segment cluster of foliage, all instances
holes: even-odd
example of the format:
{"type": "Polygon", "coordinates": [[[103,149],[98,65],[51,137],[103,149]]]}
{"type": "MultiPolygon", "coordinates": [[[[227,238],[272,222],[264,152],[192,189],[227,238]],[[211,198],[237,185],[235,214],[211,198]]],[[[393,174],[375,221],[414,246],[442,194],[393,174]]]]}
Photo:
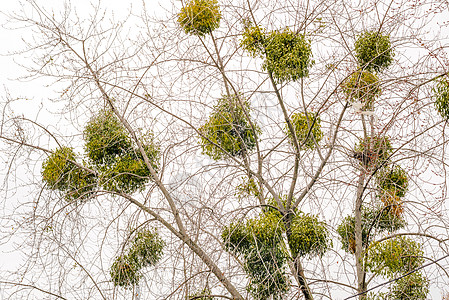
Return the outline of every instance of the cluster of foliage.
{"type": "Polygon", "coordinates": [[[64,193],[65,197],[68,201],[77,200],[81,200],[89,198],[95,191],[96,187],[96,179],[94,174],[80,167],[75,164],[76,158],[72,148],[67,147],[63,147],[56,150],[43,162],[42,169],[42,179],[50,190],[57,190],[64,193]]]}
{"type": "Polygon", "coordinates": [[[376,75],[365,70],[363,71],[358,71],[353,73],[342,85],[343,92],[347,95],[348,99],[355,101],[361,101],[364,105],[363,109],[372,109],[373,103],[375,99],[381,94],[381,89],[379,85],[379,80],[376,75]]]}
{"type": "MultiPolygon", "coordinates": [[[[386,276],[390,278],[405,274],[419,267],[423,262],[421,245],[410,239],[401,236],[389,239],[380,243],[372,243],[376,235],[384,231],[392,232],[404,227],[406,223],[403,216],[403,198],[408,188],[408,177],[406,173],[401,167],[396,165],[390,166],[388,160],[392,153],[392,147],[388,137],[384,136],[365,137],[355,146],[354,157],[358,159],[366,169],[376,171],[377,197],[381,203],[375,203],[373,208],[362,207],[361,215],[362,237],[361,241],[366,263],[364,267],[376,275],[386,276]]],[[[393,53],[389,37],[377,32],[364,32],[355,43],[356,55],[361,71],[356,72],[343,83],[342,88],[350,100],[364,103],[364,109],[373,110],[374,106],[374,100],[381,94],[378,77],[370,72],[378,72],[385,69],[393,62],[393,53]]],[[[376,299],[425,299],[428,291],[426,279],[419,273],[414,273],[399,280],[391,287],[389,293],[383,293],[374,297],[376,299]]],[[[344,250],[355,254],[356,243],[355,228],[355,216],[347,216],[337,228],[344,250]]]]}
{"type": "MultiPolygon", "coordinates": [[[[76,164],[76,158],[72,148],[64,147],[57,150],[45,160],[42,166],[42,178],[49,189],[56,190],[63,192],[67,200],[83,200],[93,195],[99,185],[109,191],[132,193],[142,188],[151,178],[151,174],[144,161],[143,156],[134,146],[126,130],[111,110],[104,110],[90,120],[84,130],[85,144],[85,149],[89,162],[89,168],[83,168],[76,164]]],[[[158,171],[159,155],[159,149],[150,135],[142,141],[143,148],[154,170],[158,171]]]]}
{"type": "Polygon", "coordinates": [[[410,274],[395,281],[395,284],[390,287],[388,292],[375,294],[370,292],[368,299],[377,300],[423,300],[427,299],[427,295],[429,292],[429,282],[420,272],[415,272],[410,274]]]}
{"type": "Polygon", "coordinates": [[[421,266],[424,261],[423,256],[422,245],[404,236],[398,236],[379,243],[375,243],[368,248],[368,258],[366,266],[374,273],[392,278],[395,276],[409,272],[421,266]]]}
{"type": "Polygon", "coordinates": [[[385,208],[389,209],[391,215],[395,215],[399,217],[403,214],[404,210],[403,204],[403,200],[400,197],[396,196],[387,195],[383,195],[382,194],[381,199],[384,204],[385,208]]]}
{"type": "Polygon", "coordinates": [[[265,48],[266,59],[262,67],[263,69],[272,74],[273,78],[279,82],[291,81],[295,81],[303,77],[308,76],[310,67],[313,63],[310,42],[305,37],[305,36],[292,31],[288,28],[282,31],[272,31],[267,37],[265,48]]]}
{"type": "Polygon", "coordinates": [[[381,190],[381,193],[385,193],[389,195],[400,197],[404,197],[406,192],[408,188],[408,177],[406,172],[399,165],[395,165],[392,167],[386,166],[377,172],[376,176],[378,188],[381,190]]]}
{"type": "Polygon", "coordinates": [[[241,46],[253,57],[264,57],[265,53],[265,45],[267,36],[266,35],[266,30],[259,26],[253,26],[250,24],[246,24],[242,36],[241,46]]]}
{"type": "Polygon", "coordinates": [[[134,263],[128,256],[121,256],[117,257],[111,267],[110,274],[114,285],[126,288],[132,287],[138,283],[142,275],[139,272],[138,267],[134,263]]]}
{"type": "Polygon", "coordinates": [[[136,235],[132,241],[127,253],[127,254],[117,257],[111,267],[110,274],[113,284],[120,287],[129,288],[137,284],[142,276],[141,269],[147,267],[155,265],[161,258],[163,254],[163,248],[165,244],[156,231],[148,230],[141,230],[136,235]]]}
{"type": "Polygon", "coordinates": [[[324,222],[318,220],[316,216],[300,212],[295,215],[291,221],[291,232],[288,236],[288,242],[294,257],[301,257],[306,256],[312,257],[317,256],[321,257],[328,249],[332,247],[332,241],[329,237],[328,231],[324,222]]]}
{"type": "Polygon", "coordinates": [[[355,43],[355,47],[356,57],[361,68],[365,70],[378,72],[390,66],[393,61],[394,53],[391,44],[389,35],[385,35],[378,31],[366,31],[360,35],[357,39],[355,43]]]}
{"type": "MultiPolygon", "coordinates": [[[[115,163],[108,166],[104,166],[99,169],[102,171],[101,182],[104,189],[112,191],[121,192],[132,193],[143,188],[146,183],[152,178],[150,172],[144,161],[143,155],[136,149],[132,149],[130,152],[118,158],[115,163]]],[[[144,151],[150,162],[154,170],[158,171],[159,149],[150,139],[143,146],[144,151]]]]}
{"type": "Polygon", "coordinates": [[[69,172],[73,169],[73,165],[70,162],[70,160],[75,160],[75,155],[72,149],[67,147],[62,148],[58,149],[43,162],[42,171],[43,180],[53,189],[59,189],[63,190],[70,186],[69,176],[70,177],[69,172]]]}
{"type": "Polygon", "coordinates": [[[183,7],[178,15],[178,22],[184,30],[186,34],[196,35],[203,36],[210,33],[219,27],[220,22],[221,18],[221,14],[219,6],[217,0],[192,0],[187,3],[185,7],[183,7]]]}
{"type": "MultiPolygon", "coordinates": [[[[365,253],[367,259],[365,267],[376,275],[385,276],[392,279],[398,276],[403,275],[421,266],[424,260],[423,257],[422,245],[406,237],[399,236],[380,242],[371,243],[376,234],[386,230],[390,231],[395,231],[403,227],[407,224],[401,215],[393,214],[389,213],[389,208],[385,207],[381,207],[374,210],[364,209],[362,213],[362,247],[369,250],[365,253]]],[[[425,300],[428,292],[427,281],[421,274],[416,272],[395,282],[388,293],[382,293],[369,299],[408,299],[425,300]]],[[[355,220],[353,216],[347,216],[339,226],[337,232],[343,245],[343,249],[351,253],[355,253],[355,220]]]]}
{"type": "MultiPolygon", "coordinates": [[[[312,150],[315,148],[315,143],[318,144],[321,140],[323,136],[321,129],[321,119],[317,114],[313,113],[308,113],[307,115],[303,113],[294,113],[290,119],[296,134],[296,137],[300,147],[312,150]]],[[[290,130],[286,124],[285,130],[289,139],[292,144],[293,142],[293,137],[290,130]]]]}
{"type": "MultiPolygon", "coordinates": [[[[245,259],[244,268],[250,280],[247,290],[257,299],[267,299],[271,296],[275,299],[282,299],[282,295],[289,290],[289,281],[285,274],[286,263],[288,256],[287,248],[283,241],[282,235],[286,230],[285,220],[275,208],[265,209],[257,218],[250,219],[245,222],[233,223],[223,228],[222,237],[226,250],[240,255],[245,259]]],[[[320,221],[314,216],[301,212],[297,212],[290,221],[290,229],[287,234],[288,244],[293,257],[307,257],[322,256],[332,245],[325,223],[320,221]]]]}
{"type": "MultiPolygon", "coordinates": [[[[134,146],[126,130],[111,110],[104,110],[90,120],[85,128],[84,134],[86,143],[85,150],[90,164],[89,169],[80,167],[75,161],[76,157],[72,149],[67,147],[56,150],[42,165],[42,177],[49,189],[63,191],[67,200],[85,199],[93,194],[99,185],[105,189],[111,191],[131,193],[143,187],[145,183],[149,181],[151,177],[142,155],[134,146]]],[[[116,258],[111,267],[110,274],[115,286],[128,287],[138,283],[141,276],[140,270],[144,267],[154,265],[161,257],[164,244],[157,234],[148,230],[138,231],[127,254],[116,258]]],[[[159,148],[153,142],[151,137],[142,140],[142,146],[153,168],[158,169],[159,148]]]]}
{"type": "Polygon", "coordinates": [[[117,158],[127,154],[132,147],[131,139],[126,129],[111,110],[103,110],[89,121],[84,130],[85,148],[88,157],[96,166],[110,165],[116,162],[117,158]]]}
{"type": "MultiPolygon", "coordinates": [[[[369,246],[371,241],[376,234],[385,231],[392,232],[404,227],[406,223],[403,217],[402,197],[404,197],[408,187],[408,177],[406,173],[400,166],[396,165],[390,166],[387,161],[393,151],[388,137],[375,136],[374,138],[368,137],[357,144],[355,148],[355,157],[359,159],[363,165],[370,168],[375,167],[379,168],[376,175],[377,190],[379,194],[377,198],[381,200],[381,205],[376,204],[374,208],[370,209],[366,208],[362,208],[362,246],[365,248],[369,246]]],[[[353,253],[355,252],[355,218],[352,216],[347,216],[340,225],[337,230],[343,245],[343,249],[348,250],[353,253]]]]}
{"type": "MultiPolygon", "coordinates": [[[[132,193],[143,188],[146,183],[151,179],[150,171],[144,161],[141,152],[134,146],[126,129],[120,121],[111,110],[103,110],[89,121],[84,131],[84,136],[86,141],[85,150],[90,162],[99,172],[99,184],[106,190],[118,192],[132,193]]],[[[159,161],[159,148],[153,141],[151,134],[140,141],[153,169],[157,172],[159,161]]]]}
{"type": "Polygon", "coordinates": [[[392,147],[389,138],[386,136],[375,136],[373,137],[367,137],[359,141],[359,143],[355,145],[355,152],[354,157],[360,160],[364,166],[369,168],[380,165],[385,163],[390,156],[392,152],[392,147]]]}
{"type": "Polygon", "coordinates": [[[422,247],[422,245],[404,236],[399,236],[377,243],[369,247],[368,252],[367,268],[376,274],[382,275],[392,279],[402,275],[407,275],[395,281],[388,293],[382,293],[374,299],[412,299],[421,300],[425,299],[429,291],[427,279],[419,272],[409,273],[422,265],[424,261],[422,247]]]}
{"type": "Polygon", "coordinates": [[[243,177],[243,182],[236,187],[237,191],[236,196],[237,194],[240,199],[244,196],[252,196],[259,197],[260,194],[259,189],[256,182],[253,177],[249,178],[243,177]]]}
{"type": "Polygon", "coordinates": [[[449,120],[449,81],[446,79],[441,79],[434,88],[435,106],[438,112],[445,120],[449,120]]]}
{"type": "Polygon", "coordinates": [[[258,218],[246,220],[246,223],[232,223],[224,228],[222,232],[222,237],[225,249],[240,255],[244,258],[244,269],[249,277],[249,282],[247,289],[256,299],[267,300],[271,296],[275,299],[282,299],[282,295],[286,293],[289,289],[289,281],[285,273],[286,251],[282,241],[282,233],[284,229],[284,225],[279,214],[273,211],[267,211],[262,213],[258,218]]]}
{"type": "Polygon", "coordinates": [[[426,299],[429,292],[429,284],[427,278],[419,272],[416,272],[399,279],[394,284],[390,289],[390,291],[384,299],[391,300],[422,300],[426,299]]]}
{"type": "Polygon", "coordinates": [[[132,242],[132,245],[129,251],[128,256],[133,257],[133,260],[137,262],[141,266],[150,266],[156,264],[161,258],[163,253],[162,251],[165,244],[163,240],[159,236],[157,232],[153,230],[142,230],[137,233],[132,242]]]}
{"type": "MultiPolygon", "coordinates": [[[[380,232],[387,230],[391,232],[398,230],[406,225],[403,215],[403,198],[408,189],[408,175],[399,165],[389,165],[387,159],[391,155],[392,149],[388,140],[378,138],[372,141],[367,141],[368,148],[360,143],[356,149],[361,153],[366,153],[368,149],[374,149],[367,153],[373,153],[378,167],[376,178],[378,197],[383,205],[371,212],[365,210],[362,214],[362,232],[363,248],[368,249],[366,256],[366,268],[375,274],[392,278],[405,274],[421,266],[423,262],[422,245],[406,237],[399,236],[379,243],[370,244],[376,233],[370,230],[375,227],[380,232]],[[367,229],[367,223],[371,223],[367,229]]],[[[428,292],[427,281],[420,273],[414,273],[397,281],[390,288],[390,292],[379,295],[376,299],[414,299],[418,300],[425,299],[428,292]]],[[[349,248],[352,253],[355,249],[355,241],[351,244],[355,236],[354,232],[355,222],[353,217],[347,217],[337,231],[341,237],[344,248],[349,248]]],[[[370,162],[365,164],[370,164],[373,158],[369,158],[370,162]]]]}
{"type": "MultiPolygon", "coordinates": [[[[380,207],[375,207],[369,208],[363,207],[362,212],[362,246],[364,247],[368,246],[375,234],[386,231],[393,232],[406,226],[406,222],[402,217],[390,213],[390,208],[380,207]]],[[[355,216],[347,216],[337,228],[337,232],[339,235],[342,245],[342,249],[351,253],[355,253],[355,216]]]]}
{"type": "Polygon", "coordinates": [[[191,294],[185,298],[187,299],[185,300],[192,300],[196,299],[207,300],[215,300],[216,298],[211,295],[211,290],[207,287],[202,290],[193,294],[191,294]]]}
{"type": "Polygon", "coordinates": [[[253,121],[254,127],[253,129],[246,115],[250,113],[250,107],[247,101],[236,95],[226,96],[219,100],[207,122],[199,130],[201,133],[200,142],[203,153],[216,160],[224,158],[228,155],[233,156],[244,156],[255,148],[256,144],[257,136],[260,132],[259,127],[253,121]]]}
{"type": "Polygon", "coordinates": [[[380,232],[386,231],[393,232],[405,227],[407,223],[402,214],[402,206],[396,207],[393,205],[387,205],[383,202],[384,206],[379,206],[374,210],[370,220],[372,220],[375,228],[380,232]]]}
{"type": "Polygon", "coordinates": [[[269,210],[271,211],[266,211],[260,214],[257,218],[249,219],[245,222],[232,223],[228,226],[225,226],[222,231],[222,236],[225,248],[228,251],[244,255],[247,253],[252,252],[254,247],[257,247],[258,244],[264,244],[271,246],[278,244],[282,239],[282,233],[285,229],[279,213],[269,210]]]}
{"type": "Polygon", "coordinates": [[[390,214],[400,217],[403,213],[404,210],[403,205],[403,201],[402,199],[408,189],[408,176],[406,172],[398,165],[394,165],[392,166],[386,165],[378,171],[376,178],[378,192],[378,196],[384,205],[385,208],[389,210],[390,214]]]}
{"type": "Polygon", "coordinates": [[[301,78],[308,76],[310,67],[314,64],[310,42],[305,36],[287,28],[282,31],[273,31],[265,34],[265,30],[257,26],[245,26],[241,46],[253,56],[259,56],[265,59],[261,68],[271,74],[276,82],[280,83],[288,81],[295,81],[301,78]]]}
{"type": "Polygon", "coordinates": [[[382,91],[380,86],[378,77],[372,72],[378,72],[388,67],[393,61],[394,52],[391,46],[389,35],[384,35],[377,31],[366,31],[359,36],[355,43],[355,51],[359,70],[349,76],[342,85],[342,89],[350,101],[357,101],[363,103],[363,110],[372,110],[374,106],[374,100],[379,97],[382,91]]]}
{"type": "Polygon", "coordinates": [[[245,257],[244,271],[248,274],[250,279],[247,288],[248,292],[257,300],[268,300],[266,299],[280,300],[284,299],[284,294],[288,292],[290,288],[290,282],[286,274],[285,268],[286,258],[285,251],[278,247],[272,247],[262,244],[250,253],[245,257]]]}
{"type": "MultiPolygon", "coordinates": [[[[356,244],[355,243],[355,220],[354,216],[348,216],[343,219],[341,224],[337,228],[337,233],[339,234],[342,245],[342,249],[351,253],[355,253],[356,244]]],[[[367,225],[366,218],[362,218],[362,246],[366,246],[368,238],[368,230],[367,225]]],[[[364,216],[364,214],[361,215],[364,216]]]]}

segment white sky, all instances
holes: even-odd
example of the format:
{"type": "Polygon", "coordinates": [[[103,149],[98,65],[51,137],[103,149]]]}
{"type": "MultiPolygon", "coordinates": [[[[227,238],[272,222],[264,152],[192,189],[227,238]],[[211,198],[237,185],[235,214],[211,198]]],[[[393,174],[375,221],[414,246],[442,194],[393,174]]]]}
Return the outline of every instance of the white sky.
{"type": "MultiPolygon", "coordinates": [[[[1,88],[0,96],[4,97],[6,87],[13,97],[22,96],[37,98],[47,96],[50,89],[42,87],[40,82],[20,82],[16,79],[27,74],[25,70],[16,63],[21,59],[10,55],[10,54],[24,49],[23,38],[29,38],[29,31],[25,28],[13,30],[7,29],[16,27],[15,24],[8,21],[8,15],[17,12],[21,12],[23,0],[15,0],[11,1],[2,1],[2,5],[0,13],[0,39],[1,43],[0,50],[0,64],[2,67],[2,72],[0,72],[0,82],[1,88]]],[[[108,11],[113,12],[115,17],[119,19],[127,15],[131,9],[134,13],[138,13],[138,8],[141,6],[142,0],[109,1],[100,1],[101,8],[107,7],[108,11]]],[[[77,8],[78,13],[88,13],[89,9],[83,10],[84,7],[89,8],[91,2],[96,3],[96,1],[86,0],[69,1],[57,0],[36,0],[37,3],[50,11],[54,10],[57,13],[63,10],[63,3],[66,2],[70,3],[77,8]]],[[[157,10],[159,0],[145,0],[147,6],[157,10]]]]}

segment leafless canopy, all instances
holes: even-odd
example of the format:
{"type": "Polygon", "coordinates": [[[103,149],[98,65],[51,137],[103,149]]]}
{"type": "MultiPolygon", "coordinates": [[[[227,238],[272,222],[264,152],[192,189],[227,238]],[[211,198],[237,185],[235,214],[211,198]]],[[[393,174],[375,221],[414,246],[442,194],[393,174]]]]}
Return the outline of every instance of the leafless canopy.
{"type": "MultiPolygon", "coordinates": [[[[449,289],[449,208],[447,192],[447,120],[439,114],[434,103],[437,83],[449,79],[448,1],[388,0],[358,1],[328,0],[307,1],[219,0],[219,28],[195,34],[182,28],[179,13],[194,2],[216,3],[208,0],[160,2],[144,0],[126,13],[114,11],[106,1],[83,6],[68,2],[58,11],[38,0],[25,0],[21,9],[10,13],[8,26],[25,33],[26,48],[14,55],[26,74],[17,82],[39,82],[45,95],[26,89],[21,95],[3,94],[1,103],[0,140],[2,167],[0,246],[7,260],[0,268],[0,299],[339,299],[356,295],[360,299],[374,296],[366,291],[387,293],[402,273],[391,280],[370,267],[370,249],[383,242],[403,236],[421,245],[424,268],[410,271],[424,275],[430,290],[428,297],[439,300],[449,289]],[[86,150],[86,125],[104,111],[111,112],[134,147],[132,151],[144,168],[140,188],[130,190],[94,183],[94,190],[69,197],[43,179],[43,163],[67,147],[74,149],[69,163],[100,181],[116,179],[100,175],[105,166],[93,163],[86,150]],[[282,254],[287,263],[281,267],[287,279],[288,290],[258,297],[247,288],[255,277],[248,274],[248,258],[226,247],[223,231],[232,224],[244,224],[273,209],[280,215],[282,254]],[[269,46],[259,55],[250,55],[242,41],[247,28],[263,28],[265,34],[291,34],[310,44],[312,54],[307,75],[285,81],[265,64],[269,46]],[[160,261],[142,269],[139,282],[123,289],[111,279],[112,263],[129,251],[137,232],[145,228],[156,232],[165,243],[160,261]],[[366,31],[389,37],[393,59],[388,69],[371,71],[377,79],[375,89],[359,90],[366,67],[359,64],[354,44],[366,31]],[[290,244],[296,214],[316,217],[327,231],[329,244],[323,255],[298,255],[290,244]],[[206,131],[212,116],[225,118],[237,110],[241,123],[230,122],[236,139],[243,142],[233,151],[206,131]],[[364,210],[378,206],[407,223],[398,230],[369,228],[370,239],[364,236],[364,210]],[[387,197],[380,189],[385,167],[404,170],[408,184],[405,195],[387,197]],[[353,240],[345,247],[338,229],[347,216],[353,217],[353,240]],[[153,164],[144,140],[149,139],[157,145],[159,164],[153,164]],[[375,90],[376,100],[368,104],[357,99],[375,90]],[[306,132],[302,136],[295,118],[303,120],[306,132]],[[319,124],[320,135],[312,129],[319,124]],[[351,86],[351,77],[359,86],[351,86]]],[[[118,170],[114,177],[129,175],[127,170],[118,170]]]]}

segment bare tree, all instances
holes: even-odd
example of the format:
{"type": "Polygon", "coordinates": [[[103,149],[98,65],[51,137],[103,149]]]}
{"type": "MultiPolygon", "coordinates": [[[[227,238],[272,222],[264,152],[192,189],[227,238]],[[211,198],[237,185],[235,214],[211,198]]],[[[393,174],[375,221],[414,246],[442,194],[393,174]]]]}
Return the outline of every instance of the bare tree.
{"type": "Polygon", "coordinates": [[[448,234],[446,124],[449,117],[448,38],[444,16],[449,8],[447,2],[391,1],[350,2],[344,1],[237,1],[193,0],[161,6],[157,17],[148,0],[121,21],[99,4],[84,9],[67,3],[60,14],[34,0],[24,1],[23,10],[10,14],[11,21],[34,32],[21,54],[28,79],[50,78],[59,94],[51,99],[37,100],[46,111],[24,116],[16,106],[25,102],[7,94],[2,102],[1,141],[4,164],[2,231],[2,245],[13,245],[24,259],[22,266],[2,271],[1,296],[7,299],[44,297],[50,299],[334,299],[423,299],[439,297],[448,283],[448,234]]]}

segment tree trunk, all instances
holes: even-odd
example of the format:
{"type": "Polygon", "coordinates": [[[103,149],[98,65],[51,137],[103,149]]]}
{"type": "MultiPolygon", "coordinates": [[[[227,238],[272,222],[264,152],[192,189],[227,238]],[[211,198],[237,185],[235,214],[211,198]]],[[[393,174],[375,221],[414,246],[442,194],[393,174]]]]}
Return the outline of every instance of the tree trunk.
{"type": "MultiPolygon", "coordinates": [[[[299,285],[299,287],[304,296],[306,300],[313,300],[313,296],[311,291],[308,285],[300,259],[300,257],[295,253],[292,250],[289,245],[290,252],[292,255],[292,257],[296,257],[293,263],[294,270],[294,274],[299,285]]],[[[288,213],[286,217],[285,216],[286,221],[284,222],[286,230],[287,240],[287,242],[292,233],[291,228],[291,222],[293,217],[293,213],[288,213]]]]}
{"type": "MultiPolygon", "coordinates": [[[[357,285],[357,289],[359,293],[366,291],[365,272],[363,264],[363,251],[362,216],[362,202],[363,190],[365,179],[365,170],[362,170],[359,179],[357,187],[357,197],[355,207],[355,255],[356,263],[357,285]]],[[[360,295],[359,298],[361,300],[366,298],[366,295],[360,295]]]]}

